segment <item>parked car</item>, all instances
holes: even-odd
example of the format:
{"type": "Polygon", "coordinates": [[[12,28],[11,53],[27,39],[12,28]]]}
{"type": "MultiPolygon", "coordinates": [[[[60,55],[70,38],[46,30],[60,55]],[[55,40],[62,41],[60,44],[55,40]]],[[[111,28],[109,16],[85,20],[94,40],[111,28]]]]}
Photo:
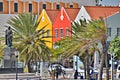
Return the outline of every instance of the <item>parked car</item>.
{"type": "Polygon", "coordinates": [[[51,72],[51,71],[57,69],[55,68],[59,68],[61,70],[61,74],[62,72],[66,73],[66,71],[64,67],[65,66],[63,66],[60,64],[52,64],[48,66],[48,71],[51,72]]]}
{"type": "Polygon", "coordinates": [[[120,63],[117,67],[116,77],[117,79],[120,78],[120,63]]]}
{"type": "MultiPolygon", "coordinates": [[[[79,68],[78,71],[79,75],[83,76],[83,79],[85,77],[84,72],[84,68],[79,68]]],[[[92,67],[90,67],[90,74],[94,73],[98,74],[98,71],[96,70],[92,67]]]]}

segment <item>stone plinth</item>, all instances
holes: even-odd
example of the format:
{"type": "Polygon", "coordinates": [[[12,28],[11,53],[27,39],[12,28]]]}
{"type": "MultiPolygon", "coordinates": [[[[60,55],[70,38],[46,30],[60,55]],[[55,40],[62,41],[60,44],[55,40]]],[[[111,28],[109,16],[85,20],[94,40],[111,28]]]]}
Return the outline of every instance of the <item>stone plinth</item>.
{"type": "Polygon", "coordinates": [[[6,68],[15,68],[16,67],[15,62],[16,64],[16,58],[14,54],[14,53],[16,49],[15,48],[7,47],[4,49],[4,54],[3,67],[6,68]]]}

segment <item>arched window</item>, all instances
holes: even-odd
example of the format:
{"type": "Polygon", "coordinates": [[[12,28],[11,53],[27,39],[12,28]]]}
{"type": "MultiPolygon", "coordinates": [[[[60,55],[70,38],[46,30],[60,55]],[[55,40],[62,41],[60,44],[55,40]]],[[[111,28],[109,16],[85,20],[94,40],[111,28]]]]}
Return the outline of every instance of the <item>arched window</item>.
{"type": "Polygon", "coordinates": [[[56,4],[56,9],[59,10],[60,8],[60,4],[56,4]]]}
{"type": "Polygon", "coordinates": [[[70,3],[70,8],[73,8],[73,3],[70,3]]]}
{"type": "Polygon", "coordinates": [[[0,12],[4,11],[3,10],[3,2],[0,2],[0,12]]]}
{"type": "Polygon", "coordinates": [[[46,9],[46,4],[44,2],[43,7],[43,9],[46,9]]]}
{"type": "Polygon", "coordinates": [[[32,3],[29,3],[29,12],[32,12],[32,3]]]}
{"type": "Polygon", "coordinates": [[[14,3],[14,12],[18,12],[18,3],[14,3]]]}

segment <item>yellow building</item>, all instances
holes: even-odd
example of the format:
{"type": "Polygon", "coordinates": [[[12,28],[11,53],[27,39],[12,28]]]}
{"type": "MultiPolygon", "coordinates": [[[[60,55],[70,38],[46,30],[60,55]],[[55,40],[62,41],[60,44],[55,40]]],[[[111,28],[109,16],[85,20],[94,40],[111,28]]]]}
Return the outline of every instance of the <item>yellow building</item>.
{"type": "MultiPolygon", "coordinates": [[[[47,37],[48,36],[49,37],[49,36],[52,36],[52,24],[46,12],[44,9],[42,11],[38,19],[38,21],[40,21],[40,22],[37,28],[37,30],[39,30],[42,29],[42,37],[47,37]],[[43,28],[44,26],[45,28],[43,28]],[[43,29],[42,28],[43,28],[43,29]]],[[[52,48],[52,38],[45,38],[46,41],[48,41],[48,42],[46,42],[46,44],[49,48],[52,48]]]]}

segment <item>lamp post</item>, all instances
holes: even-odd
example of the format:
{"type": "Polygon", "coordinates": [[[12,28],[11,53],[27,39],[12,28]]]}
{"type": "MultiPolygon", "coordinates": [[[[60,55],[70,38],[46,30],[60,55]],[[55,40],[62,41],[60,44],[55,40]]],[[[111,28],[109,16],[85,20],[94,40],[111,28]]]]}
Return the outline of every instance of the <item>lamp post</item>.
{"type": "Polygon", "coordinates": [[[114,80],[114,62],[113,64],[114,54],[116,53],[110,53],[109,51],[109,53],[111,56],[111,80],[114,80]]]}
{"type": "Polygon", "coordinates": [[[15,54],[14,52],[16,59],[16,80],[18,80],[18,57],[19,51],[15,51],[15,54]]]}
{"type": "Polygon", "coordinates": [[[77,79],[78,75],[78,55],[75,55],[76,60],[75,63],[75,69],[76,67],[74,75],[74,79],[77,79]]]}

